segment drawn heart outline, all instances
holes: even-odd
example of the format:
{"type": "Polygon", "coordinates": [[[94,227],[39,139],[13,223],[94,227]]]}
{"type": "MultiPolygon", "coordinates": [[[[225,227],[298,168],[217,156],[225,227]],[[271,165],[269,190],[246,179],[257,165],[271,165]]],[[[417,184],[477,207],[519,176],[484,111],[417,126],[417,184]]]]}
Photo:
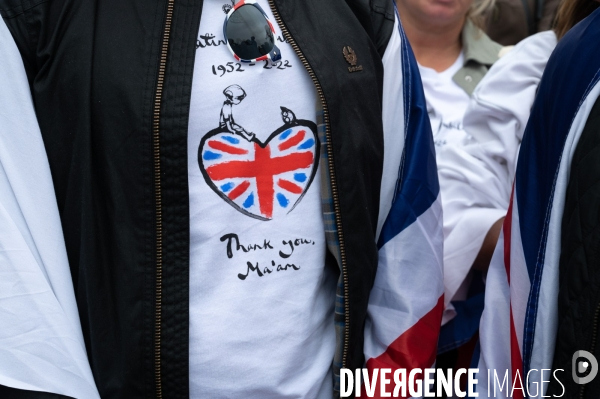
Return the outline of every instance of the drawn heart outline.
{"type": "Polygon", "coordinates": [[[263,142],[254,137],[250,142],[241,136],[222,128],[213,129],[202,138],[198,148],[198,162],[200,170],[208,186],[226,202],[245,215],[259,220],[268,221],[277,216],[272,214],[290,213],[300,202],[308,190],[317,171],[320,153],[320,145],[316,132],[317,127],[312,121],[295,119],[294,123],[285,124],[276,130],[263,142]],[[262,173],[271,168],[275,173],[262,173]],[[273,189],[264,189],[270,186],[269,179],[272,183],[273,189]],[[279,156],[271,158],[272,152],[279,156]]]}

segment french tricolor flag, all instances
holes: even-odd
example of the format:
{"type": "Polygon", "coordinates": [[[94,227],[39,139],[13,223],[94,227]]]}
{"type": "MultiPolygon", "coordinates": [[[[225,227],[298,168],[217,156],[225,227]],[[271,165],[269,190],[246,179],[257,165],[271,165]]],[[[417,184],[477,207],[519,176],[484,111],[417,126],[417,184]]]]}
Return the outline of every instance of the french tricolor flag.
{"type": "MultiPolygon", "coordinates": [[[[600,35],[600,15],[598,10],[572,29],[559,43],[549,60],[543,75],[521,146],[511,202],[487,277],[485,307],[480,326],[479,395],[486,397],[489,392],[497,398],[527,398],[526,380],[530,370],[529,385],[532,396],[541,380],[540,369],[552,369],[558,318],[559,263],[561,243],[561,227],[572,157],[591,110],[600,94],[600,50],[597,39],[600,35]],[[502,379],[506,372],[511,378],[509,390],[500,391],[498,385],[494,394],[494,372],[502,379]],[[492,377],[488,382],[488,372],[492,377]],[[515,389],[511,387],[516,380],[515,389]]],[[[538,397],[545,393],[547,386],[545,382],[538,397]]],[[[565,374],[570,378],[570,369],[565,374]]],[[[544,380],[549,380],[547,371],[544,380]]]]}
{"type": "MultiPolygon", "coordinates": [[[[416,61],[401,25],[397,16],[395,25],[400,35],[393,35],[383,60],[386,74],[392,66],[397,68],[393,79],[385,80],[383,102],[394,111],[394,115],[384,115],[384,128],[386,132],[385,151],[378,239],[379,263],[375,282],[370,295],[365,331],[365,348],[366,366],[372,376],[374,369],[389,368],[393,371],[400,368],[407,369],[407,374],[414,368],[429,368],[434,366],[439,332],[444,305],[442,211],[433,139],[421,81],[416,61]],[[402,154],[398,164],[389,160],[395,158],[388,155],[388,151],[402,154]],[[392,126],[402,126],[392,135],[388,134],[392,126]],[[396,90],[404,94],[398,100],[396,90]]],[[[375,397],[380,397],[380,380],[376,381],[375,397]]],[[[391,393],[394,386],[393,382],[387,391],[391,393]]]]}

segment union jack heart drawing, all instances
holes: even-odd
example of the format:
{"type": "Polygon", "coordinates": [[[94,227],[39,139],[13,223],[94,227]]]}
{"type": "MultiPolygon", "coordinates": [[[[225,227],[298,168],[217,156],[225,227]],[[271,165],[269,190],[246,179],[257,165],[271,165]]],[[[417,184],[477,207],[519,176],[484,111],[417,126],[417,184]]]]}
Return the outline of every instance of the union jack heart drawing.
{"type": "Polygon", "coordinates": [[[264,144],[255,137],[249,142],[245,137],[220,128],[214,130],[205,135],[200,144],[198,152],[199,167],[208,185],[222,198],[237,210],[248,216],[265,221],[282,216],[292,211],[310,187],[317,169],[319,158],[319,143],[316,134],[316,126],[313,122],[304,120],[294,120],[294,124],[286,124],[271,134],[264,144]]]}

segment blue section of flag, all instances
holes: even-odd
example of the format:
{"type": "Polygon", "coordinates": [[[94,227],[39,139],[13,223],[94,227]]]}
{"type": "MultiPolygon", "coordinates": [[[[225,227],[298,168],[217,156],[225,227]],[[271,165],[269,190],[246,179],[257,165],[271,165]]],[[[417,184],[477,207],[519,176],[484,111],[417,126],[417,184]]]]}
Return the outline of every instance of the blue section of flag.
{"type": "Polygon", "coordinates": [[[243,207],[247,209],[251,207],[254,203],[254,196],[253,191],[246,199],[243,204],[243,207]]]}
{"type": "MultiPolygon", "coordinates": [[[[420,76],[416,61],[408,40],[400,22],[399,31],[402,40],[401,55],[403,82],[405,131],[395,133],[405,135],[405,143],[399,173],[399,178],[392,206],[382,228],[378,243],[379,248],[383,247],[386,243],[410,225],[434,203],[439,193],[439,186],[432,133],[420,76]]],[[[400,21],[398,14],[396,19],[400,21]]]]}
{"type": "Polygon", "coordinates": [[[238,144],[240,140],[232,136],[223,136],[225,135],[221,136],[222,139],[228,141],[228,142],[234,144],[238,144]]]}
{"type": "Polygon", "coordinates": [[[277,192],[276,197],[280,205],[284,208],[285,208],[288,206],[289,202],[289,200],[282,194],[277,192]]]}
{"type": "Polygon", "coordinates": [[[314,144],[315,143],[314,139],[311,138],[302,144],[297,148],[302,149],[307,149],[311,148],[314,144]]]}
{"type": "Polygon", "coordinates": [[[279,140],[284,140],[292,133],[292,129],[289,129],[287,130],[280,135],[279,140]]]}
{"type": "Polygon", "coordinates": [[[205,151],[203,155],[204,160],[213,160],[221,158],[223,156],[220,154],[218,154],[211,151],[205,151]]]}
{"type": "Polygon", "coordinates": [[[230,182],[230,183],[223,184],[221,187],[221,189],[223,192],[227,192],[231,190],[235,185],[235,184],[230,182]]]}
{"type": "Polygon", "coordinates": [[[202,147],[201,161],[204,174],[214,184],[213,188],[220,193],[228,196],[225,200],[235,205],[236,209],[249,212],[269,219],[282,208],[293,209],[293,204],[300,201],[307,188],[307,184],[315,166],[314,160],[318,139],[307,125],[308,137],[300,124],[284,131],[264,144],[257,145],[240,139],[233,149],[232,135],[228,133],[217,133],[208,143],[211,148],[202,147]],[[278,142],[277,137],[287,134],[294,143],[278,142]],[[279,154],[277,150],[273,151],[274,145],[285,149],[285,155],[279,154]],[[244,177],[243,186],[237,185],[241,175],[244,177]],[[215,171],[212,177],[208,174],[210,170],[215,171]],[[285,175],[278,180],[275,175],[285,175]],[[263,194],[271,198],[261,198],[263,194]],[[281,183],[281,189],[275,187],[281,183]],[[276,198],[276,192],[282,193],[276,198]],[[300,144],[305,149],[299,149],[300,144]],[[270,179],[260,179],[264,176],[270,179]],[[312,164],[307,166],[308,161],[312,164]]]}
{"type": "Polygon", "coordinates": [[[485,294],[482,292],[464,301],[453,301],[452,304],[454,306],[457,316],[446,324],[441,327],[438,343],[438,355],[457,348],[465,344],[472,339],[479,329],[479,323],[484,307],[485,294]]]}
{"type": "Polygon", "coordinates": [[[542,78],[525,132],[519,155],[515,186],[520,223],[520,230],[525,259],[531,285],[524,327],[523,348],[524,375],[529,371],[534,339],[539,297],[554,187],[565,143],[573,120],[585,98],[598,81],[600,69],[600,53],[597,39],[600,35],[600,8],[568,32],[559,42],[548,62],[542,78]]]}
{"type": "Polygon", "coordinates": [[[305,173],[295,173],[294,176],[294,180],[299,181],[297,182],[302,182],[306,181],[307,177],[305,173]]]}

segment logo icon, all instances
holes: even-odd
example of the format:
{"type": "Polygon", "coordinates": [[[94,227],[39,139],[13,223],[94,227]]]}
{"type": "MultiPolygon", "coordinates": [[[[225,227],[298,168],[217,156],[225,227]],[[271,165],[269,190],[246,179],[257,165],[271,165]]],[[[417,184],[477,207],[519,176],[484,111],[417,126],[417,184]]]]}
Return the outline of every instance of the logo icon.
{"type": "Polygon", "coordinates": [[[231,6],[230,4],[226,4],[222,6],[222,9],[225,14],[228,14],[231,9],[232,9],[235,4],[234,5],[234,0],[231,0],[231,6]]]}
{"type": "Polygon", "coordinates": [[[357,56],[354,50],[349,46],[345,46],[344,48],[343,46],[343,53],[345,60],[352,66],[348,67],[349,72],[355,72],[362,71],[363,69],[362,65],[356,65],[358,60],[357,61],[357,56]]]}
{"type": "Polygon", "coordinates": [[[598,362],[594,355],[589,352],[582,350],[578,350],[580,351],[575,352],[572,358],[572,375],[574,382],[581,385],[586,384],[592,381],[596,376],[598,372],[598,362]]]}

